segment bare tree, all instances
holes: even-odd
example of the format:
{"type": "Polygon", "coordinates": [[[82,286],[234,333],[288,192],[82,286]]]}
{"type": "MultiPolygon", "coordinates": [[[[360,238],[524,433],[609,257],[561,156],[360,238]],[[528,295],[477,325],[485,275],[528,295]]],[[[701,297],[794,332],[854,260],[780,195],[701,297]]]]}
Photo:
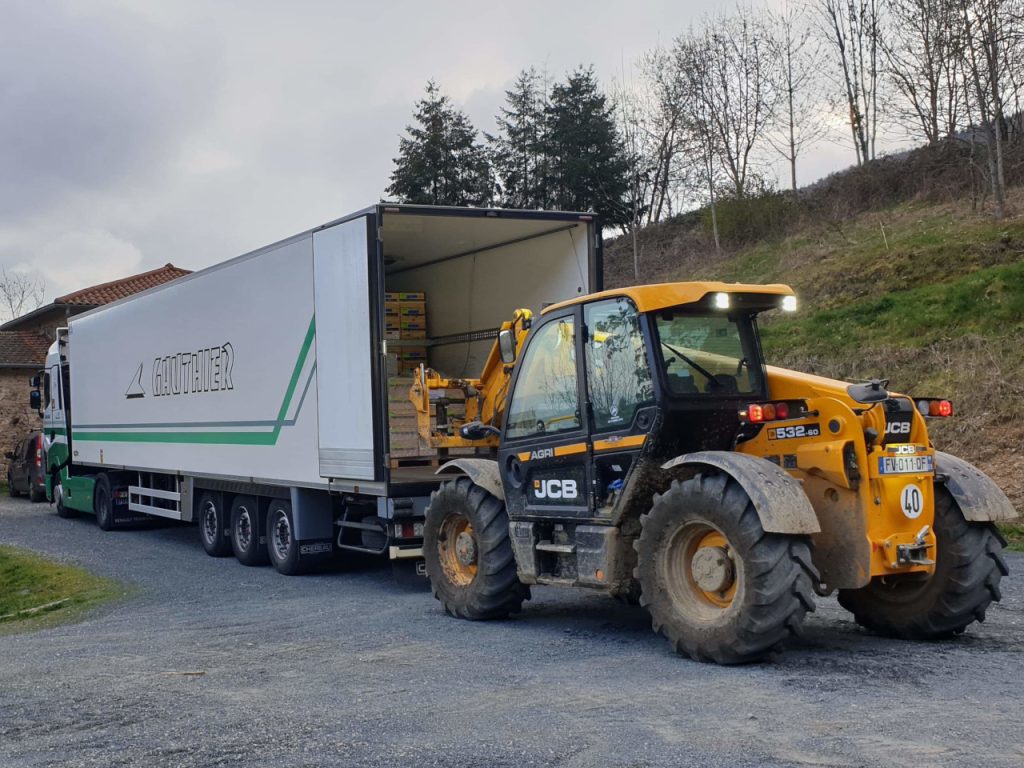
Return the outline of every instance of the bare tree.
{"type": "Polygon", "coordinates": [[[23,272],[10,271],[5,267],[0,267],[0,311],[4,316],[4,320],[10,320],[20,316],[41,306],[45,290],[45,281],[40,277],[34,277],[23,272]]]}
{"type": "Polygon", "coordinates": [[[849,123],[858,165],[874,160],[878,122],[880,41],[882,36],[880,0],[816,0],[821,20],[822,31],[838,59],[838,73],[845,96],[845,105],[849,114],[849,123]]]}
{"type": "Polygon", "coordinates": [[[790,181],[793,194],[797,194],[797,158],[807,147],[824,137],[827,126],[823,114],[820,75],[824,65],[823,45],[815,36],[807,18],[807,6],[801,2],[791,3],[787,1],[780,11],[768,13],[769,26],[776,62],[771,73],[780,101],[776,119],[776,131],[768,133],[767,138],[774,149],[787,161],[790,171],[790,181]]]}
{"type": "Polygon", "coordinates": [[[958,19],[957,0],[888,0],[888,12],[891,23],[886,38],[881,41],[887,72],[901,99],[901,105],[896,107],[897,119],[914,135],[921,134],[930,145],[957,133],[966,108],[963,76],[964,54],[963,37],[958,19]]]}
{"type": "Polygon", "coordinates": [[[1009,104],[1011,110],[1020,107],[1022,59],[1024,55],[1024,34],[1021,30],[1022,0],[956,0],[961,33],[963,37],[965,56],[965,79],[969,96],[970,117],[975,127],[971,134],[980,132],[984,138],[988,181],[993,196],[996,216],[1001,219],[1005,214],[1005,171],[1004,144],[1010,137],[1009,104]]]}
{"type": "Polygon", "coordinates": [[[711,149],[728,179],[737,198],[746,197],[753,172],[754,151],[763,140],[773,117],[777,96],[770,76],[773,48],[761,17],[741,8],[734,16],[706,19],[701,33],[677,38],[674,50],[675,65],[680,70],[701,122],[711,149]]]}

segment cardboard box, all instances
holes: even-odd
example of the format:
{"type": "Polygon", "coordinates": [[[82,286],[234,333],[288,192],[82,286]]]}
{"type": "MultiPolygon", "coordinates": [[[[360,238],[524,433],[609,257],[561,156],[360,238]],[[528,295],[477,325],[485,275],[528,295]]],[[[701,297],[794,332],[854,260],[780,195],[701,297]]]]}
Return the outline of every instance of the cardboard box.
{"type": "Polygon", "coordinates": [[[400,296],[399,292],[385,291],[384,298],[386,302],[394,301],[395,302],[400,301],[400,296]]]}
{"type": "Polygon", "coordinates": [[[410,302],[406,301],[400,301],[399,306],[400,310],[399,314],[403,316],[412,316],[425,317],[426,311],[426,306],[425,302],[419,301],[410,302]]]}
{"type": "Polygon", "coordinates": [[[399,351],[400,360],[405,361],[420,361],[425,362],[427,358],[427,348],[424,346],[402,346],[399,351]]]}
{"type": "Polygon", "coordinates": [[[419,316],[406,316],[404,315],[400,317],[399,326],[400,330],[426,331],[426,324],[425,317],[419,316]]]}
{"type": "Polygon", "coordinates": [[[403,328],[399,332],[398,338],[405,340],[427,340],[426,331],[421,329],[420,330],[407,328],[403,328]]]}
{"type": "Polygon", "coordinates": [[[397,301],[390,301],[386,300],[384,303],[385,311],[385,316],[395,316],[401,314],[401,302],[397,301]]]}
{"type": "Polygon", "coordinates": [[[401,321],[399,316],[393,315],[385,315],[385,331],[399,331],[401,328],[401,321]]]}
{"type": "MultiPolygon", "coordinates": [[[[425,293],[421,291],[405,291],[397,293],[397,300],[404,302],[425,302],[425,293]]],[[[388,298],[386,294],[386,300],[388,298]]]]}

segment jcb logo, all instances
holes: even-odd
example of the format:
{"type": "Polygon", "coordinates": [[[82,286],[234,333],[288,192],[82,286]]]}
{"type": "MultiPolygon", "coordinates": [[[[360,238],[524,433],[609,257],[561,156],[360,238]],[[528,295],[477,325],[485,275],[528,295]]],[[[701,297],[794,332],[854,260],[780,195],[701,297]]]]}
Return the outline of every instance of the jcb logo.
{"type": "Polygon", "coordinates": [[[891,422],[886,424],[886,434],[909,434],[911,431],[912,422],[891,422]]]}
{"type": "Polygon", "coordinates": [[[889,446],[893,453],[897,455],[916,455],[917,451],[917,446],[912,444],[899,444],[889,446]]]}
{"type": "Polygon", "coordinates": [[[537,499],[574,499],[578,498],[577,484],[575,480],[569,479],[565,480],[552,479],[548,480],[534,480],[534,492],[537,499]]]}

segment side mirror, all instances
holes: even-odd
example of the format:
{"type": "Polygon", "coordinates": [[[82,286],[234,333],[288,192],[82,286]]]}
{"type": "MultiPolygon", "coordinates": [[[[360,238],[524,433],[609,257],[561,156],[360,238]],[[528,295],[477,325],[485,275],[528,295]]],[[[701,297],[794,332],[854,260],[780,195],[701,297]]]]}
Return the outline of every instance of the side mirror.
{"type": "Polygon", "coordinates": [[[30,380],[30,386],[34,388],[39,388],[40,384],[40,375],[35,373],[30,380]]]}
{"type": "Polygon", "coordinates": [[[38,411],[42,410],[41,397],[41,392],[37,389],[35,389],[30,392],[30,408],[33,410],[38,411]]]}
{"type": "Polygon", "coordinates": [[[461,437],[467,440],[476,441],[485,439],[489,436],[500,436],[500,430],[493,426],[484,424],[478,421],[474,421],[463,425],[460,430],[461,437]]]}
{"type": "Polygon", "coordinates": [[[513,364],[516,358],[515,339],[513,332],[509,329],[500,330],[498,339],[500,355],[503,363],[507,365],[513,364]]]}
{"type": "Polygon", "coordinates": [[[853,384],[847,387],[847,393],[854,401],[864,404],[873,404],[884,401],[890,396],[886,388],[888,385],[888,380],[883,380],[873,379],[867,383],[853,384]]]}

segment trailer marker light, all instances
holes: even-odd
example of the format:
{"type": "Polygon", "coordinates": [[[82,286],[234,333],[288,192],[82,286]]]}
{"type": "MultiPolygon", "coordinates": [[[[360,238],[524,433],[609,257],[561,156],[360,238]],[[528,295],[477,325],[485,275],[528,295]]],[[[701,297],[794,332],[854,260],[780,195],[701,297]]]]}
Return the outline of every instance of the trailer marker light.
{"type": "Polygon", "coordinates": [[[783,297],[781,308],[785,311],[793,312],[797,310],[797,297],[793,295],[788,295],[783,297]]]}
{"type": "Polygon", "coordinates": [[[930,404],[928,400],[921,400],[917,402],[917,407],[920,413],[924,415],[930,415],[930,404]]]}
{"type": "Polygon", "coordinates": [[[947,400],[942,400],[938,401],[931,401],[929,404],[929,416],[948,417],[952,415],[953,409],[951,401],[947,400]]]}
{"type": "Polygon", "coordinates": [[[728,293],[720,292],[715,294],[714,299],[714,306],[719,309],[728,309],[730,305],[730,298],[728,293]]]}
{"type": "Polygon", "coordinates": [[[760,423],[765,420],[765,416],[762,405],[757,404],[751,404],[748,408],[748,418],[751,423],[760,423]]]}
{"type": "Polygon", "coordinates": [[[775,405],[775,417],[780,420],[784,420],[789,418],[789,405],[785,402],[780,402],[775,405]]]}
{"type": "Polygon", "coordinates": [[[762,410],[763,418],[766,421],[771,421],[776,419],[776,407],[773,403],[768,403],[761,406],[762,410]]]}

